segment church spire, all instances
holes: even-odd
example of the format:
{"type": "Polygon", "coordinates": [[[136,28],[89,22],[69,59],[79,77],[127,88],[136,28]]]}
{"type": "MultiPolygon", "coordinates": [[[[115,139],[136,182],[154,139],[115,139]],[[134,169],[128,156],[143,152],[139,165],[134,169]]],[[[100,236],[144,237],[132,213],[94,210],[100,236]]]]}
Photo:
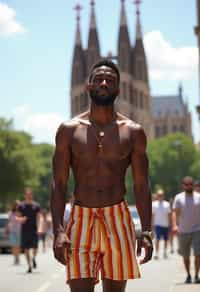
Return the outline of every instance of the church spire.
{"type": "Polygon", "coordinates": [[[93,0],[91,0],[90,5],[91,3],[91,10],[90,25],[90,29],[96,29],[96,20],[94,7],[95,5],[95,1],[93,0]]]}
{"type": "Polygon", "coordinates": [[[85,73],[84,56],[81,40],[80,23],[80,12],[82,9],[82,5],[81,7],[78,3],[74,8],[74,9],[76,12],[77,27],[76,30],[75,43],[73,55],[72,72],[72,77],[71,82],[72,88],[79,84],[81,84],[84,80],[85,73]]]}
{"type": "Polygon", "coordinates": [[[92,0],[90,2],[91,7],[90,22],[89,33],[88,42],[87,61],[87,72],[89,73],[90,70],[94,63],[98,61],[100,57],[100,47],[99,42],[97,29],[96,22],[95,7],[94,9],[95,3],[95,2],[96,1],[92,0]]]}
{"type": "Polygon", "coordinates": [[[142,31],[140,19],[140,4],[143,2],[140,0],[135,0],[134,3],[136,6],[136,39],[142,39],[142,31]]]}
{"type": "Polygon", "coordinates": [[[77,14],[76,18],[77,22],[76,34],[76,38],[75,43],[76,45],[80,45],[81,47],[81,39],[80,24],[80,11],[83,9],[81,5],[77,4],[74,8],[75,11],[76,9],[77,14]]]}
{"type": "Polygon", "coordinates": [[[124,6],[125,0],[121,0],[121,11],[120,22],[120,26],[127,26],[127,22],[125,10],[125,4],[124,6]]]}
{"type": "Polygon", "coordinates": [[[131,49],[129,34],[128,30],[126,13],[125,8],[125,0],[121,0],[121,6],[120,21],[120,25],[118,39],[118,61],[120,69],[122,72],[126,72],[129,73],[130,71],[130,47],[131,49]]]}
{"type": "Polygon", "coordinates": [[[136,24],[136,37],[135,46],[132,55],[132,73],[136,80],[139,80],[144,81],[149,87],[148,69],[145,51],[143,41],[142,31],[141,27],[140,16],[140,4],[143,2],[140,0],[136,0],[133,2],[136,6],[136,19],[137,17],[136,24]]]}

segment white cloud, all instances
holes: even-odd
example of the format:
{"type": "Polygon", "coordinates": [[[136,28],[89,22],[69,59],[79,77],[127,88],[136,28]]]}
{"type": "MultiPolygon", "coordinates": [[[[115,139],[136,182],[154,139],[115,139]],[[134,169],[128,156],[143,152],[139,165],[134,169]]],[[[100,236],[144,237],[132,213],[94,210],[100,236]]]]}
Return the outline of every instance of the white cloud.
{"type": "Polygon", "coordinates": [[[0,3],[0,36],[8,36],[12,35],[16,33],[21,33],[25,31],[25,29],[16,19],[16,13],[14,9],[7,6],[6,4],[0,3]]]}
{"type": "Polygon", "coordinates": [[[145,48],[147,55],[148,63],[150,71],[150,75],[152,79],[157,80],[190,80],[196,76],[197,76],[198,66],[198,49],[194,47],[184,47],[176,48],[171,45],[164,37],[160,31],[153,31],[145,35],[144,42],[145,48]]]}
{"type": "Polygon", "coordinates": [[[64,117],[54,112],[46,113],[35,113],[31,110],[29,106],[25,105],[23,105],[18,107],[13,110],[15,124],[16,128],[23,130],[31,134],[33,137],[34,142],[38,143],[43,142],[54,144],[56,131],[59,125],[64,121],[64,117]]]}

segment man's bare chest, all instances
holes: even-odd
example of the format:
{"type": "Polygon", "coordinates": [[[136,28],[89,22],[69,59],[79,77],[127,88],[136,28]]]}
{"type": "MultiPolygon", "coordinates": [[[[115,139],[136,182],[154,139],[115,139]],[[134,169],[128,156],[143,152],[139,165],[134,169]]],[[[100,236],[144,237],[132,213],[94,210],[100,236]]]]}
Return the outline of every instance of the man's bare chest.
{"type": "Polygon", "coordinates": [[[80,126],[74,131],[72,141],[71,147],[72,151],[72,156],[77,159],[82,160],[89,160],[101,158],[101,159],[113,161],[125,159],[129,157],[131,152],[133,148],[133,144],[130,131],[128,128],[115,126],[101,131],[97,131],[94,127],[90,125],[91,126],[80,126]]]}

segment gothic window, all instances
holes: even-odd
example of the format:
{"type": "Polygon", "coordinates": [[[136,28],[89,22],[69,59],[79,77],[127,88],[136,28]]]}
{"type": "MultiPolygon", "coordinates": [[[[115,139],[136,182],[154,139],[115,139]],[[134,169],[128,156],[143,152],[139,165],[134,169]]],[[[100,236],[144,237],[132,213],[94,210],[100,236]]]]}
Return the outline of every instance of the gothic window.
{"type": "Polygon", "coordinates": [[[143,95],[142,91],[139,96],[140,96],[140,108],[142,109],[144,106],[143,95]]]}
{"type": "Polygon", "coordinates": [[[127,93],[126,88],[126,84],[127,83],[123,82],[123,90],[124,100],[127,100],[127,93]]]}
{"type": "Polygon", "coordinates": [[[143,71],[143,61],[140,59],[138,59],[137,62],[137,68],[136,66],[137,70],[136,73],[138,77],[139,80],[144,80],[143,71]]]}
{"type": "Polygon", "coordinates": [[[79,110],[78,97],[79,96],[75,96],[74,99],[74,108],[76,114],[79,110]]]}
{"type": "Polygon", "coordinates": [[[130,103],[132,106],[134,101],[133,96],[133,89],[131,84],[130,83],[129,89],[130,103]]]}
{"type": "Polygon", "coordinates": [[[85,91],[84,98],[84,106],[87,107],[88,105],[88,97],[86,92],[85,91]]]}
{"type": "Polygon", "coordinates": [[[126,71],[126,64],[127,66],[126,62],[127,58],[126,57],[125,50],[123,47],[121,50],[121,55],[120,66],[122,71],[126,71]]]}
{"type": "Polygon", "coordinates": [[[138,100],[139,102],[139,93],[136,89],[135,94],[135,105],[137,108],[139,104],[138,100]]]}
{"type": "Polygon", "coordinates": [[[134,88],[133,93],[133,105],[136,106],[136,98],[137,100],[136,94],[137,96],[137,92],[134,88]]]}

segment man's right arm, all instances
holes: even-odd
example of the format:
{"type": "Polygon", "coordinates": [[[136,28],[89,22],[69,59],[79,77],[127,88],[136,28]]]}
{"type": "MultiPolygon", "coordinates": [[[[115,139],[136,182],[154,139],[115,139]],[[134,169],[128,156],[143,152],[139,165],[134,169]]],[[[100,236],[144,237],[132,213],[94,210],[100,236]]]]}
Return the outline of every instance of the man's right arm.
{"type": "Polygon", "coordinates": [[[67,187],[67,182],[69,174],[70,163],[71,153],[70,145],[72,129],[66,125],[62,124],[59,128],[56,135],[56,147],[55,152],[53,158],[53,171],[51,187],[51,209],[53,225],[53,231],[55,238],[63,227],[63,218],[65,206],[65,202],[67,187]]]}
{"type": "Polygon", "coordinates": [[[177,232],[178,230],[179,219],[181,210],[179,204],[178,200],[176,197],[173,204],[172,217],[172,230],[173,232],[177,232]]]}

